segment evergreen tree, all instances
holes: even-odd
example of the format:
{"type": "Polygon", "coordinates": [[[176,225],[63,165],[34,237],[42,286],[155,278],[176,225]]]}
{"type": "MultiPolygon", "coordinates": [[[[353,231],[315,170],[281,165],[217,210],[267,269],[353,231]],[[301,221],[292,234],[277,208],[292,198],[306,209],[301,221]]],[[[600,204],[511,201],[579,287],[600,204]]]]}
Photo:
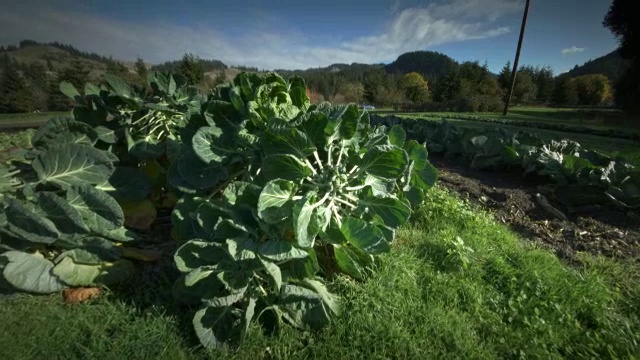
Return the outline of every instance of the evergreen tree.
{"type": "Polygon", "coordinates": [[[537,69],[535,76],[535,81],[537,88],[537,101],[544,104],[550,102],[553,91],[554,85],[554,81],[553,70],[548,66],[537,69]]]}
{"type": "Polygon", "coordinates": [[[63,81],[67,81],[74,85],[78,89],[82,89],[89,79],[90,69],[87,68],[83,61],[78,59],[74,59],[69,67],[65,68],[59,72],[58,77],[58,84],[63,81]]]}
{"type": "Polygon", "coordinates": [[[200,83],[204,78],[204,71],[200,63],[200,59],[196,58],[193,54],[185,54],[182,59],[179,65],[179,73],[187,79],[187,83],[191,85],[196,85],[200,83]]]}
{"type": "Polygon", "coordinates": [[[147,77],[147,73],[148,71],[143,59],[139,57],[138,57],[136,62],[135,65],[136,72],[142,79],[146,79],[147,77]]]}
{"type": "Polygon", "coordinates": [[[11,62],[3,70],[0,79],[0,112],[5,113],[31,112],[33,108],[33,101],[31,91],[23,76],[19,73],[17,65],[11,62]]]}
{"type": "Polygon", "coordinates": [[[565,76],[561,76],[556,79],[551,99],[552,103],[556,106],[566,106],[568,107],[576,105],[578,102],[578,97],[575,84],[572,78],[565,76]]]}
{"type": "Polygon", "coordinates": [[[506,92],[509,90],[511,78],[512,66],[510,61],[508,61],[502,69],[498,76],[498,83],[501,89],[506,92]]]}

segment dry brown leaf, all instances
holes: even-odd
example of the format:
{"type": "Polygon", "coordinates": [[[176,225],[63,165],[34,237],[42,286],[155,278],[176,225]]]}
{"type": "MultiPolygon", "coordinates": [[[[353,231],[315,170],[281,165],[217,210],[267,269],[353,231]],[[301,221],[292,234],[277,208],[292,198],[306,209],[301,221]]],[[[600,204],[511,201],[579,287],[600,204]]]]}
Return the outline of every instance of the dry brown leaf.
{"type": "Polygon", "coordinates": [[[81,303],[98,296],[101,294],[101,289],[97,287],[89,287],[91,288],[83,287],[77,288],[71,288],[63,290],[63,296],[66,303],[81,303]]]}

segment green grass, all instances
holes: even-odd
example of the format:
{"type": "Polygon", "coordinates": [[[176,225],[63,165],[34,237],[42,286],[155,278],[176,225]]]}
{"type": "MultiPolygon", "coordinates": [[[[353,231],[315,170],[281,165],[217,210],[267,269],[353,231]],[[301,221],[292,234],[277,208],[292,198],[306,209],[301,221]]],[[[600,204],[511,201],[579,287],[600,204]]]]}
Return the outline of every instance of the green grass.
{"type": "Polygon", "coordinates": [[[414,115],[434,116],[447,115],[466,115],[484,118],[547,123],[556,123],[602,129],[613,128],[623,128],[631,131],[640,132],[640,119],[631,117],[620,110],[614,109],[586,109],[564,108],[536,107],[513,107],[509,109],[507,116],[503,116],[501,112],[441,112],[407,113],[414,115]]]}
{"type": "Polygon", "coordinates": [[[41,125],[45,123],[49,118],[59,116],[65,116],[69,115],[69,112],[42,112],[40,113],[29,113],[7,114],[0,114],[0,131],[3,129],[19,127],[32,127],[41,125]]]}
{"type": "Polygon", "coordinates": [[[374,276],[361,284],[340,277],[330,285],[342,298],[342,314],[327,328],[318,332],[301,332],[288,328],[270,335],[257,325],[252,326],[246,342],[239,349],[207,352],[199,348],[190,326],[192,310],[178,306],[172,299],[171,290],[174,272],[146,271],[144,277],[99,299],[83,305],[65,305],[59,296],[22,296],[0,300],[0,318],[4,331],[0,332],[0,358],[5,359],[263,359],[407,359],[580,358],[631,358],[640,356],[640,270],[636,264],[586,258],[580,268],[569,267],[549,253],[526,244],[490,216],[437,187],[430,194],[424,207],[400,233],[391,253],[381,257],[374,276]],[[459,236],[465,244],[453,242],[459,236]]]}

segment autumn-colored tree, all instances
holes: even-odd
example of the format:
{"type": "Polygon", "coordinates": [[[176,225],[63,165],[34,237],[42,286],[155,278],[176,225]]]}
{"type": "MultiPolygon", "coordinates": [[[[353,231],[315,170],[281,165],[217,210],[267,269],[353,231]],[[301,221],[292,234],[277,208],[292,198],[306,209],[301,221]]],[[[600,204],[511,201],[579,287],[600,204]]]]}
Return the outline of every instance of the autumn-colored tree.
{"type": "Polygon", "coordinates": [[[590,75],[585,75],[574,78],[574,81],[578,98],[579,104],[584,105],[590,105],[594,106],[608,103],[612,101],[612,89],[609,81],[607,77],[601,74],[592,74],[590,75]]]}
{"type": "Polygon", "coordinates": [[[429,99],[429,93],[428,82],[424,79],[422,75],[416,72],[410,72],[412,73],[405,74],[402,80],[402,87],[404,91],[406,98],[410,101],[417,104],[421,104],[427,102],[429,99]]]}

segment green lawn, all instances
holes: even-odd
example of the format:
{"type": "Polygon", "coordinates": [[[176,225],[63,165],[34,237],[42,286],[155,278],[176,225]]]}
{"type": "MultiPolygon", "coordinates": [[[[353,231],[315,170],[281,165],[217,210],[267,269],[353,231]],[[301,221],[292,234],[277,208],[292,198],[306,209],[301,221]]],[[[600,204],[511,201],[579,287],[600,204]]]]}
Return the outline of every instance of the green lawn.
{"type": "Polygon", "coordinates": [[[301,332],[288,328],[276,333],[267,333],[257,326],[251,327],[247,342],[237,350],[206,352],[199,348],[190,326],[192,310],[180,307],[172,300],[171,285],[176,273],[151,266],[134,282],[120,289],[113,289],[107,296],[83,305],[64,305],[60,296],[21,296],[0,298],[0,318],[4,331],[0,332],[0,359],[290,359],[394,359],[599,358],[638,358],[640,354],[640,272],[637,263],[585,258],[580,267],[569,267],[548,252],[533,247],[493,220],[490,216],[437,186],[429,195],[424,207],[414,215],[410,225],[401,230],[391,253],[381,257],[374,275],[363,284],[340,277],[330,285],[342,298],[342,315],[321,332],[301,332]],[[454,242],[459,236],[465,244],[454,242]]]}
{"type": "Polygon", "coordinates": [[[64,116],[69,115],[69,112],[43,112],[39,113],[30,113],[8,114],[0,114],[0,131],[7,128],[28,127],[36,127],[46,122],[49,118],[59,116],[64,116]]]}

